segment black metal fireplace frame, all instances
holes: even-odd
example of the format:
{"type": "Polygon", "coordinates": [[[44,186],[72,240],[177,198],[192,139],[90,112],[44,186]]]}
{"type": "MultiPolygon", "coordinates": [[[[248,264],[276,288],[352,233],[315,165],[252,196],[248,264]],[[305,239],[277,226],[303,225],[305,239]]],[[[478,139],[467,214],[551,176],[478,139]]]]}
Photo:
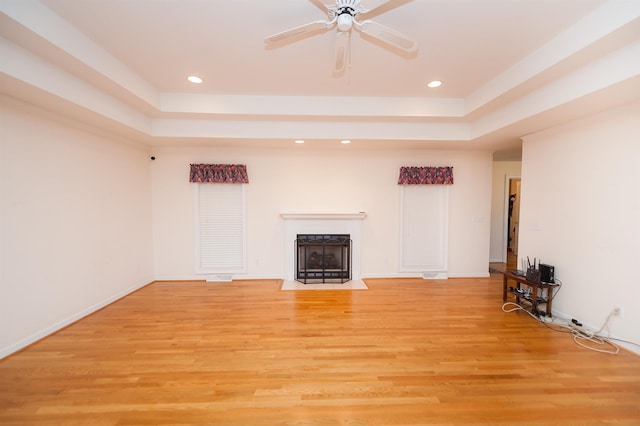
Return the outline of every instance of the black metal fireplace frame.
{"type": "Polygon", "coordinates": [[[351,280],[351,261],[352,241],[349,234],[298,234],[295,241],[296,253],[295,270],[296,280],[304,284],[309,284],[326,283],[333,284],[338,283],[342,284],[351,280]],[[337,252],[339,253],[340,261],[338,264],[333,264],[330,257],[337,252]],[[310,250],[314,250],[318,258],[316,263],[310,265],[310,255],[315,254],[310,250]]]}

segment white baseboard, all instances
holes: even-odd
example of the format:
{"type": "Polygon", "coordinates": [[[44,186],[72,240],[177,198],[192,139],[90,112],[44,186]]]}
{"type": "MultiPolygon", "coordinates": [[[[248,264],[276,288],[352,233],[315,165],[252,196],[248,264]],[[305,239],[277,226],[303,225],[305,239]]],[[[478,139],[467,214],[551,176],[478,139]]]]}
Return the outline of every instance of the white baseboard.
{"type": "Polygon", "coordinates": [[[369,278],[373,279],[396,278],[422,278],[421,273],[417,272],[413,272],[409,273],[381,273],[367,274],[363,274],[362,278],[365,279],[369,278]]]}
{"type": "Polygon", "coordinates": [[[490,273],[487,271],[483,272],[467,273],[455,273],[449,274],[449,278],[486,278],[490,277],[490,273]]]}
{"type": "Polygon", "coordinates": [[[154,281],[205,281],[205,274],[195,274],[193,275],[159,275],[154,277],[154,281]]]}
{"type": "MultiPolygon", "coordinates": [[[[395,273],[385,273],[363,274],[361,278],[364,279],[369,278],[373,279],[380,278],[423,278],[423,272],[405,272],[399,273],[395,273]]],[[[155,281],[206,281],[206,275],[202,274],[198,274],[196,275],[161,275],[155,277],[155,281]]],[[[276,275],[259,275],[237,274],[233,274],[233,280],[263,280],[278,279],[285,280],[284,276],[276,275]]],[[[466,273],[446,273],[449,278],[486,278],[490,277],[489,271],[484,272],[466,273]]],[[[436,278],[439,279],[448,279],[445,277],[443,278],[436,278]]]]}
{"type": "Polygon", "coordinates": [[[146,280],[142,283],[139,283],[106,299],[83,310],[43,329],[15,343],[0,349],[0,360],[22,349],[75,322],[86,316],[91,314],[137,290],[148,285],[151,281],[146,280]]]}
{"type": "MultiPolygon", "coordinates": [[[[155,281],[207,281],[207,277],[214,274],[195,274],[193,275],[159,275],[154,278],[155,281]]],[[[284,275],[263,275],[255,276],[257,275],[239,274],[231,274],[234,281],[235,280],[262,280],[279,279],[284,280],[284,275]]]]}
{"type": "MultiPolygon", "coordinates": [[[[373,279],[380,278],[423,278],[423,273],[414,272],[410,273],[393,273],[371,274],[364,274],[363,279],[369,278],[373,279]]],[[[490,277],[488,270],[487,272],[465,273],[444,273],[447,275],[442,278],[434,278],[436,279],[459,278],[486,278],[490,277]]]]}

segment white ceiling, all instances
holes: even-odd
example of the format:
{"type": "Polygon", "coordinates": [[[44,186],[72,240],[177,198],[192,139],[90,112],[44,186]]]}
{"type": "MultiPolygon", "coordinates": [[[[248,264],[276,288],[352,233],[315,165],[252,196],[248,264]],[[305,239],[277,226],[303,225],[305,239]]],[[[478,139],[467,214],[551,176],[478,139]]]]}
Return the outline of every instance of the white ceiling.
{"type": "MultiPolygon", "coordinates": [[[[264,44],[264,37],[309,22],[326,18],[325,8],[321,0],[0,0],[3,73],[0,88],[7,94],[152,145],[263,146],[291,146],[294,138],[304,138],[309,145],[330,146],[344,137],[353,140],[352,146],[373,149],[490,149],[503,158],[518,156],[521,135],[640,98],[640,0],[392,0],[366,17],[412,36],[420,42],[416,54],[400,53],[352,30],[350,66],[343,76],[332,74],[335,28],[271,47],[264,44]],[[185,79],[190,73],[203,77],[204,84],[194,85],[185,79]],[[441,88],[427,89],[426,84],[435,78],[443,81],[441,88]]],[[[369,0],[371,6],[381,0],[369,0]]]]}

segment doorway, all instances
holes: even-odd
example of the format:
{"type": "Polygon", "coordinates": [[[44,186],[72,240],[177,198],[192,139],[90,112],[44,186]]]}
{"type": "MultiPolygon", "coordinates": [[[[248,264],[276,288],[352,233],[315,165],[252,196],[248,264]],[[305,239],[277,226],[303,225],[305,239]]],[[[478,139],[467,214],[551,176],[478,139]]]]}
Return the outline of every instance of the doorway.
{"type": "Polygon", "coordinates": [[[509,268],[517,269],[518,248],[519,226],[521,187],[521,178],[516,176],[507,176],[505,192],[507,199],[505,205],[505,230],[504,253],[503,258],[509,268]]]}

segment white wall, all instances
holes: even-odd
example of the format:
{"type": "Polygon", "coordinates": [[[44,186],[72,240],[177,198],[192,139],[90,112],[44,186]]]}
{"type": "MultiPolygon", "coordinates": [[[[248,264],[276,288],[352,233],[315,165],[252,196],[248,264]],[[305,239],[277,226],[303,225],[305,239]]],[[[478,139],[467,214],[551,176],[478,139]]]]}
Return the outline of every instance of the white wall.
{"type": "Polygon", "coordinates": [[[449,276],[488,276],[491,185],[491,152],[358,151],[349,145],[340,149],[313,150],[304,145],[280,150],[246,150],[191,148],[167,148],[154,150],[157,159],[152,165],[153,215],[155,250],[155,272],[158,279],[202,278],[194,274],[194,185],[188,182],[189,163],[241,163],[247,165],[250,182],[247,186],[248,224],[248,277],[284,277],[284,223],[280,213],[345,213],[368,212],[363,224],[362,277],[387,277],[398,276],[399,187],[397,181],[400,166],[454,166],[455,183],[450,189],[449,276]]]}
{"type": "Polygon", "coordinates": [[[624,317],[612,319],[611,326],[613,334],[620,338],[640,342],[640,280],[637,269],[640,258],[640,102],[622,108],[525,137],[523,147],[521,216],[519,257],[536,257],[556,267],[556,275],[564,284],[553,305],[554,311],[599,329],[615,306],[624,307],[624,317]]]}
{"type": "Polygon", "coordinates": [[[157,278],[202,278],[194,273],[194,186],[187,181],[190,162],[246,163],[251,181],[247,188],[248,216],[248,277],[284,277],[284,225],[280,212],[368,212],[363,224],[363,245],[362,276],[398,276],[399,187],[397,181],[400,165],[454,166],[455,184],[450,187],[449,276],[487,276],[492,156],[489,152],[358,151],[346,146],[339,150],[309,150],[305,146],[284,150],[217,150],[202,148],[175,148],[155,149],[156,161],[150,162],[148,149],[94,130],[3,96],[0,100],[1,139],[0,144],[0,357],[6,356],[157,278]]]}
{"type": "Polygon", "coordinates": [[[58,116],[46,113],[3,96],[0,100],[0,336],[0,358],[23,347],[152,280],[151,196],[149,162],[146,150],[74,127],[58,116]]]}
{"type": "Polygon", "coordinates": [[[505,220],[505,209],[507,208],[506,191],[506,181],[507,177],[520,177],[521,171],[521,161],[494,161],[493,166],[491,206],[491,225],[490,248],[490,262],[504,262],[506,250],[505,243],[505,231],[506,227],[505,220]]]}

